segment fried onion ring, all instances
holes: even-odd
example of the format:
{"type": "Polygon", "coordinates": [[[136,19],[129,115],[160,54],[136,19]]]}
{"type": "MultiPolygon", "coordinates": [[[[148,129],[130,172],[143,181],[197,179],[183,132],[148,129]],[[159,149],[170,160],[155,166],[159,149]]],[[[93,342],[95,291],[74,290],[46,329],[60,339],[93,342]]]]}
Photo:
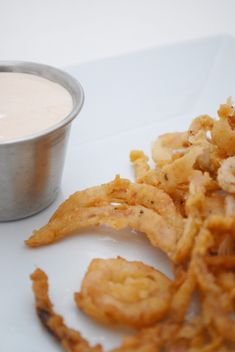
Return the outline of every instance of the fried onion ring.
{"type": "Polygon", "coordinates": [[[60,205],[50,220],[58,219],[63,215],[79,207],[91,207],[111,204],[114,203],[125,203],[129,205],[141,205],[147,208],[152,209],[164,217],[168,224],[175,229],[179,236],[183,230],[183,221],[170,196],[162,190],[152,186],[153,185],[131,183],[129,180],[120,178],[118,175],[112,182],[95,187],[90,188],[83,191],[76,192],[60,205]]]}
{"type": "Polygon", "coordinates": [[[88,315],[101,322],[108,324],[123,324],[137,328],[148,326],[163,318],[167,312],[170,306],[171,294],[171,281],[164,275],[155,269],[140,262],[130,262],[120,257],[113,259],[93,259],[89,266],[85,276],[83,280],[80,293],[75,293],[75,300],[78,306],[88,315]]]}
{"type": "Polygon", "coordinates": [[[176,234],[174,230],[168,226],[165,220],[161,216],[151,209],[148,209],[142,206],[128,206],[124,205],[120,206],[110,206],[83,208],[77,208],[61,217],[51,221],[40,229],[33,232],[33,235],[25,243],[30,247],[37,247],[53,243],[83,228],[91,226],[106,225],[116,229],[122,229],[128,227],[130,227],[145,234],[152,244],[153,246],[158,247],[168,254],[169,256],[174,252],[176,243],[176,234]]]}
{"type": "MultiPolygon", "coordinates": [[[[112,352],[224,352],[233,352],[235,348],[235,215],[235,110],[230,98],[226,104],[221,105],[218,112],[219,120],[213,119],[207,115],[200,116],[193,120],[188,130],[184,132],[163,134],[155,142],[152,149],[152,155],[155,166],[151,168],[146,155],[140,150],[131,151],[130,158],[135,170],[135,183],[117,176],[112,182],[75,193],[58,208],[47,225],[36,231],[26,242],[27,246],[35,247],[52,243],[89,226],[106,225],[118,230],[128,227],[141,232],[150,240],[151,244],[163,250],[172,261],[175,278],[172,282],[159,272],[141,262],[129,262],[123,258],[111,259],[93,259],[83,280],[80,293],[75,294],[75,302],[86,314],[106,324],[127,325],[141,330],[135,335],[126,337],[121,346],[112,352]]],[[[92,347],[77,333],[65,326],[63,319],[55,314],[47,294],[47,277],[39,271],[33,280],[39,288],[34,288],[39,315],[44,324],[70,352],[75,350],[68,343],[74,340],[80,351],[101,351],[100,346],[92,347]]]]}

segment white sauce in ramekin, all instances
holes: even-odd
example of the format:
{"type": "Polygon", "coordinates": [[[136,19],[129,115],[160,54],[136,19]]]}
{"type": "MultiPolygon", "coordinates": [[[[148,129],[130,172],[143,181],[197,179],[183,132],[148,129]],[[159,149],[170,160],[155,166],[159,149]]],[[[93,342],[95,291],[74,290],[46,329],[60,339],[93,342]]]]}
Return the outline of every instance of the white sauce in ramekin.
{"type": "Polygon", "coordinates": [[[56,124],[66,117],[72,111],[73,105],[72,97],[69,92],[62,86],[49,80],[36,75],[23,73],[7,72],[0,72],[0,143],[28,136],[46,129],[56,124]]]}

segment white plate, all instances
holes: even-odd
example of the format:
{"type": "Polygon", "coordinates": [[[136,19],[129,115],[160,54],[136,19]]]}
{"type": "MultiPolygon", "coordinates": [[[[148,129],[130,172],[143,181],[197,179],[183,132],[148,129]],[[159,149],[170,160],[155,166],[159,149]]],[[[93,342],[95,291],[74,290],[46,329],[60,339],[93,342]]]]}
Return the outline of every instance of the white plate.
{"type": "Polygon", "coordinates": [[[156,48],[69,68],[70,72],[79,78],[85,90],[86,99],[83,111],[73,125],[65,167],[61,194],[53,205],[36,216],[20,221],[0,224],[0,266],[1,270],[0,303],[0,351],[9,352],[22,351],[26,352],[59,351],[59,346],[41,326],[35,314],[34,303],[29,276],[36,267],[44,269],[50,277],[50,294],[57,312],[63,315],[68,325],[77,329],[92,343],[102,343],[107,349],[118,345],[126,331],[113,328],[108,328],[93,322],[78,311],[73,300],[73,293],[79,290],[81,280],[91,259],[95,257],[109,258],[120,255],[130,260],[138,259],[158,268],[170,276],[170,266],[164,254],[150,246],[147,240],[140,234],[135,235],[129,230],[117,232],[107,229],[90,229],[54,245],[34,250],[26,248],[23,242],[33,230],[46,223],[58,204],[75,190],[109,181],[118,173],[125,177],[133,178],[128,156],[131,149],[140,148],[149,153],[151,144],[155,137],[165,131],[184,130],[193,116],[203,113],[215,114],[218,105],[231,95],[235,97],[235,43],[233,38],[225,36],[211,38],[156,48]]]}

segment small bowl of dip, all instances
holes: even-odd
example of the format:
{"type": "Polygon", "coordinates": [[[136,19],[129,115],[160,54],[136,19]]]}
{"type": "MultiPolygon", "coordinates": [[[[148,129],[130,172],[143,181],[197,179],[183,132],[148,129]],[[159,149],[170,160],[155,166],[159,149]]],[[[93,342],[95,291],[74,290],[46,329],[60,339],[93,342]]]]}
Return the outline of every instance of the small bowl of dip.
{"type": "Polygon", "coordinates": [[[59,191],[66,151],[66,147],[72,120],[80,113],[84,100],[83,89],[77,80],[68,74],[56,68],[37,63],[12,61],[6,62],[0,62],[0,221],[6,221],[20,219],[35,214],[50,205],[55,199],[59,191]]]}

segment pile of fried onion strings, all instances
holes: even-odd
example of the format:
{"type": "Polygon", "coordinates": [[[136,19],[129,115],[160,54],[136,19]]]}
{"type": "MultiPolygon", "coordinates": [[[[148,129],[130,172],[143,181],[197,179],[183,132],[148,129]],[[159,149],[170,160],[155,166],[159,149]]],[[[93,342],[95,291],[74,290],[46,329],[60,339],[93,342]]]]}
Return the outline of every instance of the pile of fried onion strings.
{"type": "MultiPolygon", "coordinates": [[[[135,183],[117,176],[112,182],[77,192],[60,205],[48,223],[40,229],[35,231],[26,242],[26,246],[33,247],[49,245],[86,227],[104,225],[117,230],[127,227],[143,233],[154,247],[160,248],[169,257],[174,269],[174,281],[157,270],[139,261],[128,261],[123,258],[103,259],[94,258],[90,264],[83,280],[80,291],[73,296],[77,306],[95,320],[105,324],[115,324],[129,326],[137,330],[135,335],[125,337],[120,347],[113,349],[112,352],[222,352],[235,351],[235,195],[235,111],[230,98],[227,103],[220,106],[217,120],[205,114],[195,118],[189,127],[189,131],[163,134],[154,143],[152,149],[152,158],[155,164],[152,169],[143,151],[132,151],[130,156],[135,172],[135,183]],[[196,296],[200,305],[194,314],[187,314],[191,303],[196,296]]],[[[76,331],[67,327],[62,317],[54,311],[48,293],[48,278],[42,270],[36,269],[31,276],[38,316],[47,329],[59,340],[65,350],[71,352],[99,352],[104,350],[99,344],[93,347],[76,331]]]]}

